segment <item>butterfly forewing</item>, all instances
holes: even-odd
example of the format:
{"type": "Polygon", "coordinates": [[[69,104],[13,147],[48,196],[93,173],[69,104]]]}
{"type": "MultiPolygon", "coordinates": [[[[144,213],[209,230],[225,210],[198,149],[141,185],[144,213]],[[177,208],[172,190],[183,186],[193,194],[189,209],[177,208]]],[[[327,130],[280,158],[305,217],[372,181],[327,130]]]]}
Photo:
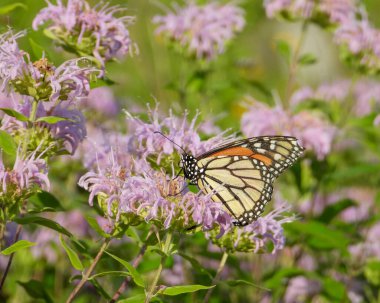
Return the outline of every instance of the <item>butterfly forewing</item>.
{"type": "Polygon", "coordinates": [[[201,190],[207,194],[211,194],[214,201],[222,203],[226,208],[237,220],[236,225],[245,225],[257,219],[262,213],[266,204],[270,201],[272,195],[273,189],[272,185],[275,179],[283,170],[292,165],[302,153],[304,149],[298,144],[297,139],[293,137],[273,136],[274,137],[267,136],[265,137],[257,137],[233,142],[225,145],[201,155],[195,159],[196,162],[195,169],[193,165],[185,165],[185,172],[189,176],[195,176],[196,182],[201,190]]]}

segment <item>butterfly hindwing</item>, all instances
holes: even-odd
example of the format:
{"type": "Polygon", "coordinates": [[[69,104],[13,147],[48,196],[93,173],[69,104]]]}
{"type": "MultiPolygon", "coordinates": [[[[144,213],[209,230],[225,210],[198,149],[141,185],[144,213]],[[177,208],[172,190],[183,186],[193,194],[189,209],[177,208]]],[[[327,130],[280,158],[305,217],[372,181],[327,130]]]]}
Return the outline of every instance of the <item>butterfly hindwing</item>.
{"type": "Polygon", "coordinates": [[[205,172],[203,177],[198,180],[198,185],[205,193],[210,194],[213,200],[224,204],[227,209],[237,220],[237,225],[245,225],[252,221],[257,219],[263,211],[266,204],[271,198],[273,189],[272,184],[274,177],[260,161],[243,156],[219,156],[217,157],[209,157],[198,161],[199,167],[203,167],[205,172]]]}

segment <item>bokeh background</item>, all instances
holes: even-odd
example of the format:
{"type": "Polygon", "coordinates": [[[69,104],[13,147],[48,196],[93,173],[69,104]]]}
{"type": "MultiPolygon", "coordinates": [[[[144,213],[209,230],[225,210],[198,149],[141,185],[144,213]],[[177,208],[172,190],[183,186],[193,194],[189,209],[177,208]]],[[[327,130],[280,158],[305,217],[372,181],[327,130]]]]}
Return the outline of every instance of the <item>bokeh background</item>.
{"type": "MultiPolygon", "coordinates": [[[[301,108],[319,117],[336,130],[329,150],[318,158],[313,150],[308,150],[304,159],[276,183],[275,199],[286,199],[293,207],[299,218],[296,222],[284,225],[287,242],[284,249],[273,255],[248,253],[232,255],[220,277],[227,282],[218,285],[210,302],[380,302],[380,227],[379,223],[380,145],[380,130],[373,122],[379,112],[380,96],[380,81],[377,75],[363,75],[342,62],[340,50],[333,41],[333,32],[310,22],[299,50],[303,54],[312,54],[316,62],[299,66],[295,73],[293,91],[309,86],[313,89],[342,80],[355,82],[369,79],[379,94],[369,101],[375,105],[365,115],[355,116],[348,108],[357,101],[354,95],[341,102],[313,100],[305,101],[301,108]],[[226,283],[232,279],[245,282],[226,283]]],[[[286,59],[288,48],[295,49],[299,43],[303,22],[272,19],[267,18],[262,1],[237,1],[238,5],[245,11],[246,24],[242,32],[226,45],[226,51],[210,63],[190,58],[155,33],[154,16],[165,14],[175,1],[113,1],[112,5],[118,4],[127,7],[127,15],[136,16],[134,24],[129,27],[131,38],[138,48],[138,54],[107,64],[107,75],[114,83],[110,88],[118,105],[119,114],[110,118],[94,116],[91,110],[87,114],[92,123],[101,127],[109,125],[120,131],[125,130],[123,109],[143,114],[147,103],[152,107],[158,105],[161,112],[168,113],[169,109],[179,116],[189,110],[189,120],[199,112],[199,123],[211,121],[218,131],[229,129],[239,135],[247,135],[242,129],[242,117],[249,109],[252,100],[258,100],[272,108],[288,98],[289,66],[286,59]]],[[[18,281],[39,280],[45,285],[57,303],[66,296],[69,288],[68,277],[75,273],[68,270],[69,261],[50,231],[29,229],[29,237],[40,244],[29,251],[22,251],[16,254],[4,299],[10,302],[36,302],[18,281]]],[[[83,219],[84,215],[93,213],[87,202],[88,194],[77,187],[77,180],[85,171],[77,161],[55,161],[51,166],[52,192],[70,213],[54,215],[57,220],[92,247],[95,236],[83,219]]],[[[34,17],[46,4],[41,0],[20,1],[24,5],[0,17],[2,31],[9,27],[16,31],[27,29],[28,36],[19,40],[20,48],[32,53],[34,41],[41,46],[56,65],[72,56],[60,50],[40,30],[34,31],[31,26],[34,17]]],[[[169,259],[163,278],[167,284],[178,284],[190,281],[202,284],[210,283],[210,276],[179,257],[169,259]]],[[[216,272],[221,252],[211,247],[202,235],[196,234],[180,243],[212,274],[216,272]]],[[[122,240],[113,244],[112,251],[130,261],[137,252],[137,247],[122,240]]],[[[362,1],[373,26],[380,28],[380,3],[376,0],[362,1]]],[[[148,273],[158,265],[159,257],[151,254],[139,266],[139,272],[148,273]]],[[[163,299],[162,302],[195,302],[203,297],[199,294],[163,299]]],[[[98,298],[94,289],[90,288],[75,302],[92,302],[98,298]]],[[[121,283],[122,278],[103,279],[103,288],[114,289],[121,283]]],[[[315,132],[308,136],[309,141],[323,142],[324,131],[315,132]]],[[[99,267],[108,268],[115,266],[106,258],[99,267]]],[[[275,119],[263,111],[261,120],[275,119]]],[[[0,8],[15,1],[2,0],[0,8]]],[[[337,85],[337,90],[344,91],[348,87],[337,85]]]]}

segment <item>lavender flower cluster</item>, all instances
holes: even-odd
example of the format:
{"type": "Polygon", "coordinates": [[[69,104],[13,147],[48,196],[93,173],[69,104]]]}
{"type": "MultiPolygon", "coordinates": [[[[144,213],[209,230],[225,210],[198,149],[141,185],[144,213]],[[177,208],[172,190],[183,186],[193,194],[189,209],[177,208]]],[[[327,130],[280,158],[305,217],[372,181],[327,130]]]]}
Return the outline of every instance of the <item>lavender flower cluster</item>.
{"type": "Polygon", "coordinates": [[[46,30],[48,35],[58,42],[59,44],[72,49],[81,56],[91,56],[95,57],[103,68],[106,62],[112,59],[122,57],[133,52],[134,47],[127,27],[133,22],[134,18],[129,16],[115,17],[115,14],[122,12],[123,8],[106,4],[100,7],[91,7],[85,0],[68,0],[66,6],[61,0],[57,0],[57,5],[47,2],[48,6],[44,8],[38,13],[33,22],[33,29],[36,30],[40,26],[46,23],[49,23],[46,30]]]}
{"type": "Polygon", "coordinates": [[[285,110],[279,106],[272,108],[265,104],[251,99],[249,103],[248,111],[243,114],[241,121],[241,128],[243,132],[247,137],[267,135],[289,135],[296,136],[302,143],[306,149],[314,152],[318,159],[323,159],[331,151],[333,140],[336,134],[336,128],[325,119],[316,114],[313,114],[309,111],[305,111],[294,113],[285,110]]]}
{"type": "Polygon", "coordinates": [[[380,50],[379,46],[380,30],[374,27],[369,20],[364,7],[359,1],[353,0],[341,0],[337,1],[329,0],[316,1],[308,0],[292,0],[288,1],[280,0],[265,0],[264,5],[268,18],[279,17],[284,17],[291,20],[304,20],[314,22],[324,27],[331,27],[333,30],[335,43],[340,46],[342,59],[358,70],[375,74],[380,70],[380,50]]]}
{"type": "Polygon", "coordinates": [[[189,54],[193,55],[198,59],[203,59],[212,60],[218,55],[224,52],[226,43],[233,39],[236,33],[240,32],[243,28],[245,24],[243,10],[231,3],[227,4],[220,4],[216,2],[212,2],[201,6],[190,2],[185,8],[178,7],[175,12],[171,12],[164,16],[155,16],[153,21],[157,26],[156,33],[176,42],[183,48],[187,48],[189,54]]]}
{"type": "Polygon", "coordinates": [[[51,157],[65,153],[74,153],[80,143],[86,135],[85,121],[81,112],[74,107],[78,101],[89,94],[90,88],[90,76],[98,71],[89,64],[89,60],[83,58],[69,60],[56,67],[44,57],[32,63],[29,54],[18,47],[17,39],[24,37],[25,31],[15,34],[10,30],[0,36],[0,88],[2,96],[1,107],[3,112],[0,130],[3,136],[10,136],[13,144],[18,147],[16,159],[12,168],[12,161],[6,163],[1,162],[1,180],[3,189],[0,193],[1,229],[6,222],[20,213],[22,206],[30,196],[42,190],[48,190],[50,185],[47,175],[48,171],[47,166],[48,161],[51,157]]]}

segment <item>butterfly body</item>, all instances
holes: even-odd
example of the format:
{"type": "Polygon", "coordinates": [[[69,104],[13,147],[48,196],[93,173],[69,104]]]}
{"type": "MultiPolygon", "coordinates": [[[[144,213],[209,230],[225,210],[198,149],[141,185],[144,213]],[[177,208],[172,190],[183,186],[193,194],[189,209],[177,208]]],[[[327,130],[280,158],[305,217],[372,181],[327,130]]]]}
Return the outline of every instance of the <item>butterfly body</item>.
{"type": "Polygon", "coordinates": [[[197,185],[205,194],[210,194],[212,199],[216,202],[222,203],[230,214],[236,218],[235,225],[242,226],[246,225],[257,219],[263,212],[266,204],[270,201],[273,191],[273,183],[282,171],[293,164],[302,153],[304,149],[299,145],[296,138],[280,136],[265,136],[236,141],[222,146],[196,157],[185,153],[180,157],[185,177],[193,184],[197,185]]]}

